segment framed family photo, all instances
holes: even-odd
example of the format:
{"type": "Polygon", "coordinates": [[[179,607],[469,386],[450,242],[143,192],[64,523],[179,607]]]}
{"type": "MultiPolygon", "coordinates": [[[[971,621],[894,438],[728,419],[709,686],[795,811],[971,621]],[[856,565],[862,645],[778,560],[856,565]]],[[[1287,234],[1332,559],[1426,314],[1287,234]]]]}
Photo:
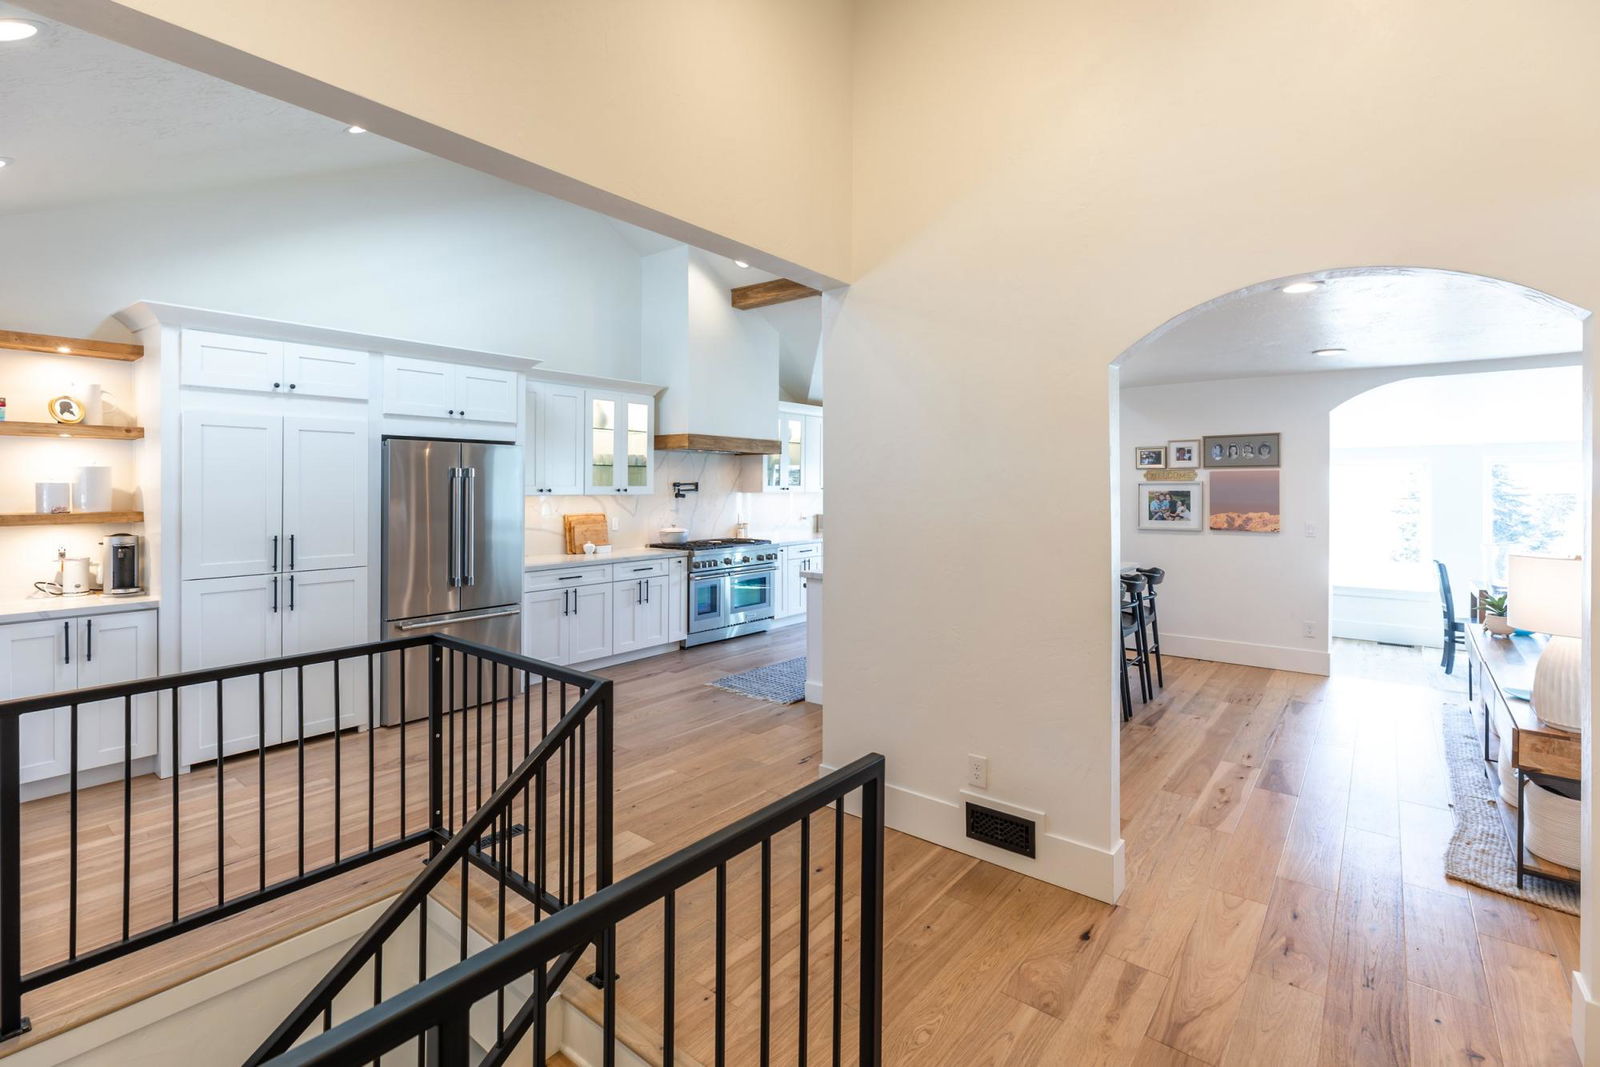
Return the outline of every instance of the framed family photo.
{"type": "Polygon", "coordinates": [[[1166,448],[1159,446],[1140,446],[1135,448],[1135,465],[1137,469],[1159,469],[1166,467],[1166,448]]]}
{"type": "Polygon", "coordinates": [[[1191,469],[1200,467],[1201,443],[1198,439],[1169,441],[1167,447],[1167,468],[1172,469],[1191,469]]]}
{"type": "Polygon", "coordinates": [[[1139,529],[1200,531],[1204,528],[1205,511],[1203,504],[1204,483],[1196,481],[1181,483],[1141,483],[1138,487],[1138,525],[1139,529]]]}
{"type": "Polygon", "coordinates": [[[1205,436],[1202,447],[1203,463],[1206,468],[1249,467],[1279,467],[1281,463],[1281,443],[1279,433],[1215,436],[1205,436]]]}

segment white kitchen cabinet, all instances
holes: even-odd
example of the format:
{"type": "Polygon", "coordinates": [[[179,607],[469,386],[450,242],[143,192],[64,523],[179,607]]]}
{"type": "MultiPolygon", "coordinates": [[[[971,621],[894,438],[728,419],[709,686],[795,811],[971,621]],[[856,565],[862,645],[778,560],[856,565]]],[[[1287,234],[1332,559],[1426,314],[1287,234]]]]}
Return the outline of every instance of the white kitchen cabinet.
{"type": "Polygon", "coordinates": [[[390,415],[515,424],[518,417],[518,374],[512,371],[388,355],[384,360],[383,383],[384,413],[390,415]]]}
{"type": "Polygon", "coordinates": [[[807,417],[807,427],[805,445],[805,483],[808,491],[822,492],[824,488],[823,479],[823,453],[824,421],[821,414],[807,417]]]}
{"type": "Polygon", "coordinates": [[[253,338],[194,330],[183,330],[180,346],[180,381],[183,386],[301,396],[364,400],[369,396],[369,352],[253,338]]]}
{"type": "Polygon", "coordinates": [[[806,610],[806,588],[802,577],[804,570],[821,567],[822,546],[816,542],[784,546],[779,551],[778,593],[775,605],[775,618],[785,618],[804,614],[806,610]]]}
{"type": "Polygon", "coordinates": [[[525,464],[526,489],[529,494],[580,495],[584,493],[585,455],[585,390],[572,386],[536,382],[529,385],[527,406],[525,464]]]}
{"type": "Polygon", "coordinates": [[[184,579],[203,579],[279,572],[361,566],[367,564],[369,447],[365,420],[290,417],[190,410],[183,414],[181,556],[184,579]]]}
{"type": "Polygon", "coordinates": [[[363,351],[287,342],[283,347],[283,386],[291,395],[360,400],[367,401],[371,388],[369,369],[370,353],[363,351]]]}
{"type": "MultiPolygon", "coordinates": [[[[298,572],[284,578],[285,591],[279,615],[282,621],[282,655],[289,656],[361,644],[367,641],[368,570],[359,566],[351,569],[298,572]]],[[[304,667],[305,709],[303,719],[299,710],[300,681],[292,671],[283,672],[281,739],[290,740],[302,735],[309,737],[334,730],[335,720],[334,666],[330,663],[304,667]]],[[[360,726],[367,716],[367,683],[365,657],[343,661],[339,665],[338,719],[340,728],[360,726]]]]}
{"type": "Polygon", "coordinates": [[[523,595],[523,653],[534,659],[558,665],[588,662],[610,656],[613,651],[612,586],[606,582],[528,592],[523,595]]]}
{"type": "MultiPolygon", "coordinates": [[[[153,677],[158,672],[156,640],[158,614],[153,609],[134,612],[0,625],[0,701],[153,677]]],[[[155,753],[157,696],[148,693],[130,701],[131,724],[125,724],[123,699],[83,704],[78,709],[79,772],[122,761],[126,726],[132,725],[134,759],[155,753]]],[[[70,774],[71,711],[65,708],[23,715],[19,727],[21,781],[29,782],[70,774]]]]}
{"type": "Polygon", "coordinates": [[[617,582],[612,586],[613,634],[612,654],[617,655],[668,643],[671,631],[670,614],[673,600],[668,588],[668,577],[664,575],[617,582]]]}
{"type": "Polygon", "coordinates": [[[822,492],[822,409],[813,406],[781,403],[777,432],[780,448],[779,454],[764,457],[762,491],[769,492],[822,492]]]}
{"type": "MultiPolygon", "coordinates": [[[[157,616],[155,609],[84,617],[76,619],[72,651],[77,666],[76,688],[90,688],[152,677],[158,673],[157,616]]],[[[131,760],[156,754],[158,695],[142,694],[128,702],[113,700],[83,705],[80,709],[79,742],[79,770],[122,762],[127,734],[132,733],[131,760]]]]}
{"type": "MultiPolygon", "coordinates": [[[[267,574],[182,582],[181,600],[181,669],[190,671],[277,658],[282,655],[282,612],[286,590],[283,577],[267,574]]],[[[281,679],[277,674],[265,676],[264,683],[253,675],[224,681],[221,731],[224,754],[230,754],[281,741],[281,679]]],[[[218,729],[215,685],[180,689],[179,740],[175,761],[180,771],[193,763],[217,758],[218,729]]]]}
{"type": "Polygon", "coordinates": [[[585,494],[590,495],[621,493],[647,494],[653,491],[653,469],[655,418],[655,399],[645,394],[586,391],[586,455],[585,494]]]}
{"type": "Polygon", "coordinates": [[[182,484],[181,545],[183,578],[197,579],[264,573],[277,569],[282,559],[283,417],[229,412],[187,411],[182,414],[182,484]]]}
{"type": "Polygon", "coordinates": [[[668,569],[669,594],[671,598],[668,639],[670,643],[684,640],[687,635],[687,602],[688,590],[687,575],[688,571],[686,559],[680,556],[669,560],[668,569]]]}
{"type": "Polygon", "coordinates": [[[368,489],[369,459],[367,423],[361,420],[288,417],[283,425],[283,566],[292,571],[312,571],[366,566],[368,559],[368,489]]]}

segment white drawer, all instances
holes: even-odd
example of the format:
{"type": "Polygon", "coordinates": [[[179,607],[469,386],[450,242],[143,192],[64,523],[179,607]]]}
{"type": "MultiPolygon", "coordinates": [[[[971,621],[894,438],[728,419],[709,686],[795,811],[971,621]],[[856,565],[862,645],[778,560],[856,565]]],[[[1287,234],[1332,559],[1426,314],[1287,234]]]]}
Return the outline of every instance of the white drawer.
{"type": "Polygon", "coordinates": [[[670,559],[662,559],[629,561],[613,564],[613,580],[619,582],[666,575],[669,569],[670,559]]]}
{"type": "Polygon", "coordinates": [[[821,555],[821,545],[817,543],[802,544],[786,546],[784,550],[790,558],[801,558],[821,555]]]}
{"type": "Polygon", "coordinates": [[[608,564],[566,568],[558,568],[526,572],[524,576],[523,592],[531,592],[613,582],[612,566],[608,564]]]}

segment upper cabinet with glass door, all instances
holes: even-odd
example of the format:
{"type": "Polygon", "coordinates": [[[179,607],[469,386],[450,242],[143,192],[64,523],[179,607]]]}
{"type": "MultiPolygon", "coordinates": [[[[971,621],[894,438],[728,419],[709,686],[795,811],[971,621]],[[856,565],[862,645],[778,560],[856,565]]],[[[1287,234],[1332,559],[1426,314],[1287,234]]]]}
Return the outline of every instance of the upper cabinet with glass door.
{"type": "Polygon", "coordinates": [[[590,391],[586,393],[588,459],[586,492],[591,495],[610,493],[650,494],[653,486],[654,398],[648,395],[590,391]]]}
{"type": "Polygon", "coordinates": [[[777,434],[781,450],[779,454],[764,457],[764,492],[822,492],[821,438],[822,408],[785,402],[779,405],[780,413],[777,434]]]}

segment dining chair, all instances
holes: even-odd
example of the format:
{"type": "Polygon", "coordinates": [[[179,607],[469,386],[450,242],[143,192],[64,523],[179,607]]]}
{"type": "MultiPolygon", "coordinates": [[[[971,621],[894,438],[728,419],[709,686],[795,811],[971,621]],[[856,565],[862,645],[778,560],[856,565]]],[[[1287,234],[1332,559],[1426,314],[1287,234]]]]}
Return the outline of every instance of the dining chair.
{"type": "Polygon", "coordinates": [[[1452,674],[1457,646],[1465,644],[1465,623],[1456,617],[1452,590],[1446,565],[1441,560],[1434,560],[1439,579],[1443,626],[1443,652],[1441,665],[1446,674],[1452,674]]]}

